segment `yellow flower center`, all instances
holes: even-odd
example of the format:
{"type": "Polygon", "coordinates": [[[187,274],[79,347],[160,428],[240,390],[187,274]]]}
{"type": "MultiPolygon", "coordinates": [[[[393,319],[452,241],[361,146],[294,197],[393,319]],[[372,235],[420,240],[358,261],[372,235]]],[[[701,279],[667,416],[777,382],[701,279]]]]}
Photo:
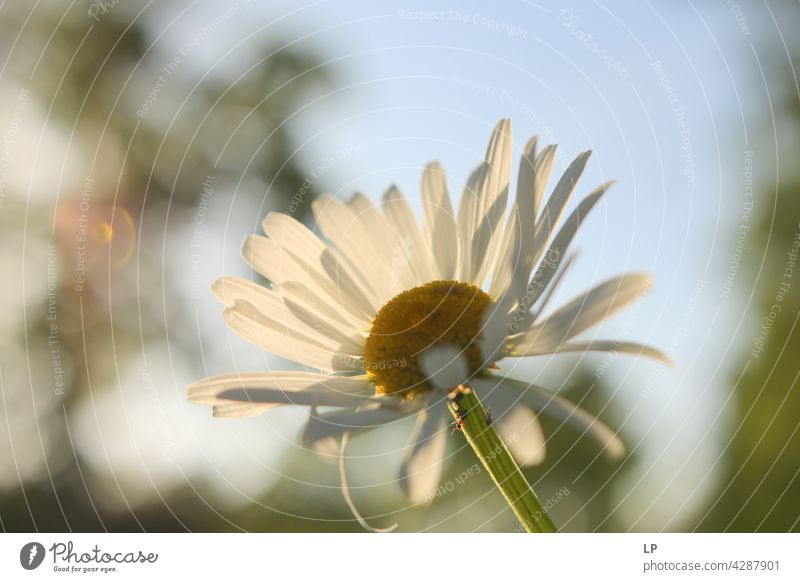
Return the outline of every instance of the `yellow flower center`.
{"type": "Polygon", "coordinates": [[[432,388],[418,362],[418,357],[426,350],[434,346],[448,345],[461,349],[471,374],[477,372],[483,364],[478,340],[485,310],[491,302],[490,296],[472,284],[460,282],[439,280],[400,293],[383,306],[374,319],[366,342],[364,368],[376,385],[376,395],[393,394],[410,399],[421,392],[432,388]]]}

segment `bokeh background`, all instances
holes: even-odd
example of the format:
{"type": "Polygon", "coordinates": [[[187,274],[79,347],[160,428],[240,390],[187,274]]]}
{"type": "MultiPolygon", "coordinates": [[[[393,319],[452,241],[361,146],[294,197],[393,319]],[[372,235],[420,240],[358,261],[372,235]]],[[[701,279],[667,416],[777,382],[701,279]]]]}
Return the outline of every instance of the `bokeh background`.
{"type": "MultiPolygon", "coordinates": [[[[570,395],[620,430],[631,452],[622,463],[612,463],[568,428],[547,422],[549,459],[526,473],[543,499],[557,498],[551,514],[568,531],[797,531],[800,527],[800,359],[800,276],[799,5],[796,1],[576,2],[314,2],[41,1],[0,5],[0,298],[0,529],[10,531],[359,531],[342,498],[335,469],[297,446],[304,411],[287,409],[245,420],[212,420],[209,409],[185,402],[185,384],[209,374],[290,366],[227,332],[208,286],[220,274],[254,276],[239,257],[240,243],[268,211],[285,211],[308,223],[310,199],[326,191],[341,197],[358,190],[376,200],[391,183],[417,198],[421,168],[433,158],[444,163],[453,192],[481,156],[495,120],[511,116],[517,152],[532,133],[560,145],[557,173],[583,148],[595,150],[578,195],[612,177],[620,180],[578,235],[579,261],[560,294],[562,300],[618,271],[643,270],[656,274],[657,289],[635,308],[605,324],[602,335],[652,343],[674,356],[676,368],[600,355],[544,358],[516,366],[514,373],[570,395]]],[[[356,504],[378,526],[398,521],[401,531],[514,531],[517,523],[486,475],[472,470],[475,460],[459,433],[452,436],[441,493],[429,507],[408,508],[394,480],[408,427],[394,426],[353,440],[350,479],[356,504]]]]}

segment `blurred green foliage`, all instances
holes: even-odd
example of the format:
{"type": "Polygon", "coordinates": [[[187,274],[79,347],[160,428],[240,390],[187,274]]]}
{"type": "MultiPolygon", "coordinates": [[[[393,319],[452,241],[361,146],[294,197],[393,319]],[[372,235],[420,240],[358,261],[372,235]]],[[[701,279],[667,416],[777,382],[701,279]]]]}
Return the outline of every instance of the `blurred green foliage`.
{"type": "MultiPolygon", "coordinates": [[[[746,307],[753,317],[739,340],[741,352],[740,364],[730,372],[735,411],[729,421],[724,452],[724,468],[719,491],[697,528],[705,531],[766,532],[800,531],[800,363],[800,261],[800,175],[796,161],[798,153],[796,144],[787,144],[778,151],[780,173],[776,183],[758,185],[754,228],[750,232],[743,258],[743,278],[748,278],[745,288],[754,289],[752,302],[746,307]]],[[[800,135],[800,103],[792,73],[787,67],[783,75],[789,80],[785,100],[779,110],[780,124],[792,128],[795,136],[800,135]]]]}
{"type": "MultiPolygon", "coordinates": [[[[113,384],[127,357],[141,351],[145,343],[165,336],[164,322],[147,302],[161,295],[166,305],[186,303],[164,272],[163,243],[168,224],[189,224],[199,204],[207,175],[213,175],[216,189],[239,190],[265,209],[288,210],[302,221],[307,215],[313,188],[301,199],[292,199],[306,178],[292,154],[296,149],[286,121],[332,79],[315,55],[297,48],[279,48],[278,39],[253,39],[246,48],[260,47],[258,54],[238,53],[212,67],[192,69],[192,53],[206,38],[177,36],[187,44],[172,47],[161,38],[161,31],[129,4],[117,3],[92,19],[85,3],[22,3],[5,4],[0,15],[0,49],[7,58],[2,83],[23,88],[40,110],[47,113],[47,124],[71,134],[70,144],[87,164],[87,179],[92,176],[92,212],[104,204],[116,212],[126,208],[138,230],[136,276],[148,286],[151,298],[130,293],[130,277],[119,277],[113,300],[116,321],[109,320],[112,284],[88,286],[80,298],[75,294],[74,269],[57,269],[56,290],[61,361],[70,373],[58,407],[29,402],[38,418],[31,420],[30,433],[40,426],[51,432],[44,455],[59,462],[47,464],[44,476],[21,482],[15,489],[0,489],[0,528],[7,531],[165,531],[226,529],[231,526],[198,495],[187,489],[162,492],[140,507],[104,503],[95,487],[96,478],[73,443],[68,424],[77,404],[95,389],[113,384]],[[116,322],[137,311],[146,313],[141,329],[116,322]],[[247,70],[233,71],[231,63],[246,64],[247,70]]],[[[38,232],[55,245],[64,265],[74,265],[75,213],[69,214],[81,192],[65,191],[46,201],[29,200],[17,208],[7,196],[3,209],[4,228],[31,237],[38,232]]],[[[25,329],[4,331],[25,349],[47,344],[48,323],[44,306],[29,306],[25,329]]],[[[30,434],[10,446],[36,446],[36,434],[30,434]]],[[[162,9],[174,8],[177,3],[163,3],[147,13],[150,19],[162,9]]],[[[224,7],[212,23],[221,26],[226,15],[224,7]]],[[[4,386],[5,391],[25,392],[25,386],[4,386]]],[[[26,192],[16,192],[18,199],[25,200],[26,192]]],[[[182,347],[178,336],[174,349],[182,347]]]]}

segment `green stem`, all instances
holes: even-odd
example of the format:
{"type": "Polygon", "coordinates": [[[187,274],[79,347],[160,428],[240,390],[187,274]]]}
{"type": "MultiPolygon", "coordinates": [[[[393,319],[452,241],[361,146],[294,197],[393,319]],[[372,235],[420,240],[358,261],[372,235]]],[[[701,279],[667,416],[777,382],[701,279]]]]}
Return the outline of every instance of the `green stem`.
{"type": "Polygon", "coordinates": [[[488,420],[484,409],[474,391],[466,387],[460,387],[450,406],[451,411],[467,440],[504,496],[525,530],[530,533],[545,532],[555,532],[556,528],[550,518],[542,507],[535,493],[523,475],[494,427],[488,420]]]}

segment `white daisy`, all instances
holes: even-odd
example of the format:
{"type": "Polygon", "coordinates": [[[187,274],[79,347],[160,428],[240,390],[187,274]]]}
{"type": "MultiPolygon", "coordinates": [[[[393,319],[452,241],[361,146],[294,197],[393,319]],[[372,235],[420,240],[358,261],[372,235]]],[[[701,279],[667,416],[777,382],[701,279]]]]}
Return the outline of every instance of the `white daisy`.
{"type": "Polygon", "coordinates": [[[630,342],[573,339],[644,294],[652,286],[649,275],[627,274],[610,279],[546,315],[545,307],[573,259],[565,254],[580,225],[611,183],[602,184],[583,199],[562,224],[563,215],[591,152],[580,153],[543,202],[556,151],[552,144],[537,152],[536,136],[526,143],[519,169],[516,200],[507,208],[512,150],[511,122],[502,119],[493,130],[484,161],[469,176],[457,212],[453,211],[444,172],[436,162],[428,165],[423,172],[421,196],[424,220],[420,227],[407,198],[393,186],[385,193],[380,210],[359,193],[346,202],[325,195],[314,201],[313,210],[324,240],[288,215],[271,212],[262,223],[267,236],[249,236],[242,253],[251,266],[272,283],[269,288],[241,278],[223,277],[213,285],[213,292],[226,306],[222,317],[237,334],[270,352],[318,371],[279,371],[228,374],[199,380],[187,389],[190,401],[213,405],[215,417],[245,417],[288,404],[310,406],[311,416],[302,438],[305,444],[323,452],[340,442],[343,450],[349,434],[415,415],[418,421],[400,473],[400,486],[414,504],[429,500],[439,483],[448,430],[448,392],[467,384],[495,414],[495,425],[520,465],[538,464],[544,457],[545,440],[536,414],[546,413],[595,438],[613,458],[623,456],[625,448],[614,431],[587,412],[546,389],[494,374],[498,360],[568,352],[605,351],[643,355],[669,363],[668,357],[654,348],[630,342]],[[337,408],[320,414],[318,407],[337,408]]]}

